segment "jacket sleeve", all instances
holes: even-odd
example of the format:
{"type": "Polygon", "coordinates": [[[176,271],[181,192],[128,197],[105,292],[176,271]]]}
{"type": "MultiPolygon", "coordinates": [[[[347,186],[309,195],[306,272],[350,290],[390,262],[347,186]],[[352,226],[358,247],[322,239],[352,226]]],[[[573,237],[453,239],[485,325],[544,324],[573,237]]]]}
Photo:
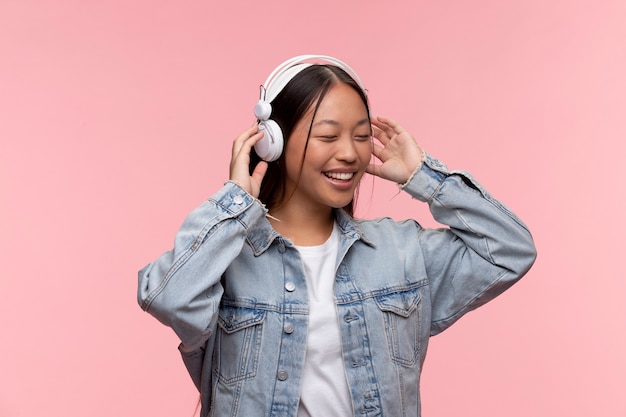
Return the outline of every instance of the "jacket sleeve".
{"type": "Polygon", "coordinates": [[[435,220],[450,227],[439,229],[420,229],[420,244],[424,253],[427,274],[430,282],[432,307],[431,334],[435,335],[446,329],[464,314],[484,304],[510,287],[530,269],[536,257],[536,251],[531,234],[520,219],[479,185],[468,173],[461,171],[450,171],[439,161],[427,155],[423,164],[402,188],[414,198],[428,203],[435,220]]]}
{"type": "Polygon", "coordinates": [[[223,289],[220,283],[221,276],[234,259],[238,256],[244,245],[247,227],[265,216],[265,209],[261,203],[235,184],[228,181],[223,188],[188,215],[175,237],[174,248],[140,270],[138,278],[138,302],[143,309],[174,330],[180,339],[182,352],[192,352],[204,345],[215,329],[218,311],[223,289]]]}

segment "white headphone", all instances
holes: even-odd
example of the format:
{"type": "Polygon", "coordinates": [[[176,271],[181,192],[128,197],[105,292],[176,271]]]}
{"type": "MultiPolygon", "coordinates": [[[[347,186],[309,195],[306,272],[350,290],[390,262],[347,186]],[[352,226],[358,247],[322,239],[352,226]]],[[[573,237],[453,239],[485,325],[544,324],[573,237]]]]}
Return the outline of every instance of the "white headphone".
{"type": "Polygon", "coordinates": [[[333,57],[322,55],[301,55],[287,60],[274,69],[270,74],[264,84],[260,86],[260,98],[254,109],[254,113],[259,122],[259,129],[264,131],[264,137],[254,145],[256,153],[264,160],[269,162],[277,160],[280,156],[282,152],[284,144],[283,134],[279,126],[275,121],[270,119],[272,111],[271,103],[290,81],[299,73],[315,63],[331,64],[342,69],[352,77],[363,91],[367,95],[367,91],[363,86],[362,82],[354,70],[345,63],[333,57]]]}

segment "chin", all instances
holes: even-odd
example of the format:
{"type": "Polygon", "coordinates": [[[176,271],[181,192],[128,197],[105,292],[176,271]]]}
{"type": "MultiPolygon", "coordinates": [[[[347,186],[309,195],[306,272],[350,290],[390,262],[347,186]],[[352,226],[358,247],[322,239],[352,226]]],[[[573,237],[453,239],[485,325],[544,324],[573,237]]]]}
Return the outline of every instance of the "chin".
{"type": "Polygon", "coordinates": [[[345,207],[349,205],[353,200],[354,199],[350,199],[346,201],[335,201],[328,204],[328,206],[334,209],[340,209],[345,207]]]}

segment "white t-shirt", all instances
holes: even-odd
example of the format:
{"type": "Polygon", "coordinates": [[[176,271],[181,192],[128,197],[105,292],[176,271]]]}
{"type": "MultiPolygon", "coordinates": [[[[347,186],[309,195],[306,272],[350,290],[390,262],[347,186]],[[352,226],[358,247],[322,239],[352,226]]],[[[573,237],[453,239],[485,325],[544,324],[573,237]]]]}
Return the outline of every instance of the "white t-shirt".
{"type": "Polygon", "coordinates": [[[336,223],[330,237],[322,246],[297,246],[304,264],[308,290],[310,311],[306,353],[303,371],[298,417],[345,417],[353,414],[350,394],[343,361],[341,340],[333,289],[335,277],[335,266],[338,250],[340,233],[336,223]]]}

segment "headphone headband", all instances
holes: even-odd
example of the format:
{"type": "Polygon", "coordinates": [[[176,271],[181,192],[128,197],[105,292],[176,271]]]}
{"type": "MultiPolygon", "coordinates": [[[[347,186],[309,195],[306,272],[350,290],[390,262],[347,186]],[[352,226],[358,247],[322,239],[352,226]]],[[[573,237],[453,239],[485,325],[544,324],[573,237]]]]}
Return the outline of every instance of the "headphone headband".
{"type": "Polygon", "coordinates": [[[365,93],[367,92],[358,74],[346,63],[336,58],[325,55],[301,55],[288,59],[275,68],[269,75],[265,82],[261,87],[261,100],[270,102],[279,94],[289,81],[293,78],[300,72],[311,65],[316,63],[321,64],[330,64],[342,69],[351,76],[365,93]]]}

